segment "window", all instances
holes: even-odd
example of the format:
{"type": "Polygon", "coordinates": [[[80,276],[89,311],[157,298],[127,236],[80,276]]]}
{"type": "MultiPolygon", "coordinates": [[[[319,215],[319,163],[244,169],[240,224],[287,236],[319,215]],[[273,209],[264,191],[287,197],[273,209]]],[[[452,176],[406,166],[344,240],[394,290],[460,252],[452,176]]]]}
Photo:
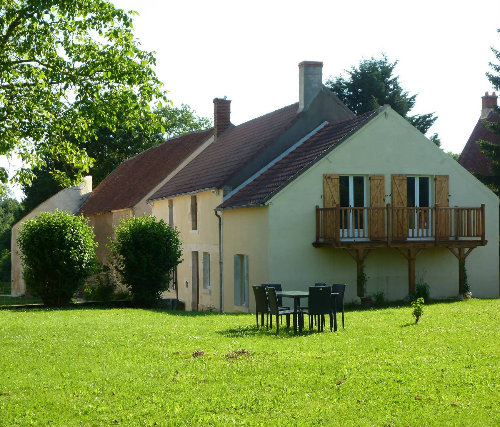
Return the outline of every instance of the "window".
{"type": "Polygon", "coordinates": [[[408,229],[409,227],[408,237],[415,238],[430,237],[431,218],[430,203],[430,177],[407,176],[407,207],[413,207],[415,209],[408,213],[408,229]]]}
{"type": "Polygon", "coordinates": [[[365,176],[339,176],[339,195],[341,211],[340,225],[341,233],[341,237],[359,237],[365,235],[359,231],[365,229],[365,214],[364,209],[355,209],[366,207],[365,176]]]}
{"type": "Polygon", "coordinates": [[[203,253],[203,288],[209,290],[211,285],[210,280],[210,253],[204,252],[203,253]]]}
{"type": "Polygon", "coordinates": [[[248,256],[241,254],[235,254],[234,257],[234,304],[238,306],[248,306],[248,284],[249,280],[248,261],[248,256]]]}
{"type": "Polygon", "coordinates": [[[197,218],[197,196],[191,196],[191,216],[192,230],[196,230],[198,229],[197,218]]]}
{"type": "Polygon", "coordinates": [[[177,267],[174,267],[168,274],[168,290],[177,290],[177,267]]]}
{"type": "Polygon", "coordinates": [[[192,310],[196,311],[198,310],[199,294],[198,284],[199,280],[198,251],[193,251],[192,254],[192,306],[192,310]]]}
{"type": "Polygon", "coordinates": [[[168,222],[169,226],[173,228],[174,227],[173,214],[173,200],[169,199],[171,200],[168,200],[168,222]]]}

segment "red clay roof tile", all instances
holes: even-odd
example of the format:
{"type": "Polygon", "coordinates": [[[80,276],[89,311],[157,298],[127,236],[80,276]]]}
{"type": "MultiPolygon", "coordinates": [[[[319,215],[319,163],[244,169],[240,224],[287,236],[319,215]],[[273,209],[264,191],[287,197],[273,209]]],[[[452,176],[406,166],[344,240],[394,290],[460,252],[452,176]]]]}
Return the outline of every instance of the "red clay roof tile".
{"type": "Polygon", "coordinates": [[[190,133],[168,140],[162,144],[151,148],[123,162],[95,188],[90,196],[80,209],[79,213],[86,215],[93,215],[132,207],[142,199],[186,158],[213,134],[213,129],[190,133]]]}

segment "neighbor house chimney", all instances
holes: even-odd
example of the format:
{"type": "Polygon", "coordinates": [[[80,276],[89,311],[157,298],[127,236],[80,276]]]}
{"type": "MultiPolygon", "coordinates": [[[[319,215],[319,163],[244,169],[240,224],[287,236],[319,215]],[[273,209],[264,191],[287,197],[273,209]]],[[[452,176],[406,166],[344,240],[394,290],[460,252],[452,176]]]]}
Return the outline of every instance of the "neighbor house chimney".
{"type": "Polygon", "coordinates": [[[494,110],[497,105],[497,96],[494,91],[490,96],[487,91],[485,94],[482,98],[482,107],[480,119],[483,119],[487,117],[490,112],[494,110]]]}
{"type": "Polygon", "coordinates": [[[322,62],[308,61],[304,61],[299,64],[299,112],[307,109],[316,96],[322,88],[322,68],[323,64],[322,62]]]}
{"type": "Polygon", "coordinates": [[[231,100],[216,98],[213,100],[214,104],[214,136],[216,140],[229,126],[230,124],[230,106],[231,100]]]}

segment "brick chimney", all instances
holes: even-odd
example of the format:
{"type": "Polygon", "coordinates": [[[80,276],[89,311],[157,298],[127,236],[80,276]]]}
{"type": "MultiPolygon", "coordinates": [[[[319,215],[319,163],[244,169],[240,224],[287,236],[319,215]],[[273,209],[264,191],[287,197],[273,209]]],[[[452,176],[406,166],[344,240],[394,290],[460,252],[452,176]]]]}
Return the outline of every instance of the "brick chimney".
{"type": "Polygon", "coordinates": [[[300,112],[308,108],[311,103],[322,88],[322,70],[323,64],[322,62],[308,61],[299,62],[299,107],[298,111],[300,112]]]}
{"type": "Polygon", "coordinates": [[[214,126],[215,140],[229,127],[230,123],[230,105],[231,101],[226,99],[214,98],[214,126]]]}
{"type": "Polygon", "coordinates": [[[482,98],[482,107],[480,119],[483,119],[487,117],[490,112],[494,110],[497,105],[497,96],[494,91],[490,96],[487,91],[485,94],[482,98]]]}

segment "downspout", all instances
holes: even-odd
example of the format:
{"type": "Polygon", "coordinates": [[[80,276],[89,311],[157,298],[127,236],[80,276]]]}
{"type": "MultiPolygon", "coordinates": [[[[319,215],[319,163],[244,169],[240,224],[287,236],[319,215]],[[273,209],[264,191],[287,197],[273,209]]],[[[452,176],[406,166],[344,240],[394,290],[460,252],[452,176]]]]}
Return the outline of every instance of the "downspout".
{"type": "Polygon", "coordinates": [[[218,213],[216,209],[214,209],[214,212],[218,219],[219,233],[219,277],[220,299],[220,311],[222,314],[223,310],[223,258],[222,235],[222,219],[221,217],[218,213]]]}

